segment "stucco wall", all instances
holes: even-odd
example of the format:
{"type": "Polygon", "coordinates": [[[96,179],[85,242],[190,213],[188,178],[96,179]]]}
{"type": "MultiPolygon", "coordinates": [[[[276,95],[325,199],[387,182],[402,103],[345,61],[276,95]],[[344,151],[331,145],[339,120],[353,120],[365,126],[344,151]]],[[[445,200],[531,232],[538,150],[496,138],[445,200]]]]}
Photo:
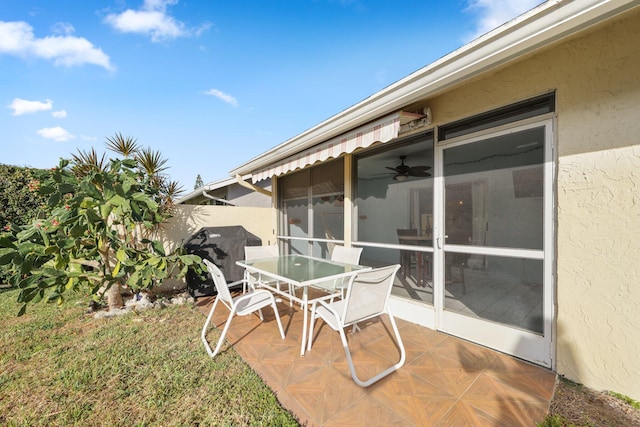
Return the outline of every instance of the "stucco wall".
{"type": "Polygon", "coordinates": [[[614,390],[640,400],[640,216],[640,15],[636,14],[563,44],[428,101],[434,115],[434,124],[441,124],[482,112],[555,89],[557,100],[557,304],[556,367],[558,373],[592,388],[614,390]]]}
{"type": "MultiPolygon", "coordinates": [[[[266,195],[249,189],[236,184],[228,187],[228,198],[235,206],[245,206],[264,207],[266,208],[271,207],[272,198],[266,195]]],[[[256,184],[256,186],[264,188],[270,191],[271,189],[271,180],[267,179],[256,184]]]]}
{"type": "Polygon", "coordinates": [[[175,205],[176,210],[172,219],[162,227],[164,237],[175,245],[179,245],[202,227],[213,226],[223,226],[240,225],[262,239],[263,244],[273,244],[275,240],[275,212],[271,208],[191,205],[175,205]]]}
{"type": "MultiPolygon", "coordinates": [[[[275,243],[275,211],[270,208],[192,205],[176,205],[174,215],[168,223],[163,224],[160,233],[167,249],[171,250],[182,245],[188,238],[202,227],[213,226],[225,226],[240,225],[253,234],[261,238],[263,244],[267,245],[275,243]]],[[[164,281],[162,289],[182,288],[186,285],[183,280],[179,281],[173,279],[164,281]]]]}

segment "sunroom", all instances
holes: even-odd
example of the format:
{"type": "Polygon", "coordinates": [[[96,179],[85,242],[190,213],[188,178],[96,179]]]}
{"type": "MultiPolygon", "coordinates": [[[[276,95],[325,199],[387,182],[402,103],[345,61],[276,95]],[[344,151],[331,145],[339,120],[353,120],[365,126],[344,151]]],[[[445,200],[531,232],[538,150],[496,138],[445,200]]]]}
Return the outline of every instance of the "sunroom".
{"type": "Polygon", "coordinates": [[[366,265],[402,264],[392,295],[392,308],[396,317],[459,337],[549,368],[586,385],[637,394],[637,371],[630,371],[639,341],[628,338],[638,332],[634,306],[637,277],[628,256],[638,251],[637,227],[629,227],[636,177],[638,110],[637,37],[640,20],[637,1],[547,2],[231,171],[232,175],[257,183],[271,177],[274,235],[286,252],[326,257],[334,244],[363,247],[361,262],[366,265]]]}
{"type": "Polygon", "coordinates": [[[274,194],[278,209],[277,237],[285,252],[328,258],[335,244],[363,247],[361,262],[373,267],[399,263],[402,267],[392,291],[394,312],[406,320],[459,336],[546,366],[551,367],[550,342],[543,343],[550,336],[552,305],[552,278],[544,275],[550,271],[553,245],[551,198],[552,168],[551,151],[554,94],[550,93],[434,128],[431,107],[425,106],[392,114],[254,172],[254,178],[277,176],[274,194]]]}

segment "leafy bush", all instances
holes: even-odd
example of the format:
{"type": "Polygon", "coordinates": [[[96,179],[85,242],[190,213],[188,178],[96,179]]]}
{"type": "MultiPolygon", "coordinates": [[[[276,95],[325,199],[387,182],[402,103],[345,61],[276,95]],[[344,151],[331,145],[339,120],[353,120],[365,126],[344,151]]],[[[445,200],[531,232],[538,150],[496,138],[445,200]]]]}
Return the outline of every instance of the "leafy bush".
{"type": "Polygon", "coordinates": [[[44,213],[46,208],[46,197],[29,190],[29,184],[34,178],[34,174],[39,170],[26,167],[22,167],[0,164],[0,207],[0,226],[3,227],[12,223],[24,225],[29,223],[38,216],[39,213],[44,213]]]}
{"type": "Polygon", "coordinates": [[[191,265],[199,272],[203,270],[200,259],[194,255],[186,255],[179,250],[171,254],[166,254],[162,242],[155,238],[157,227],[171,216],[172,199],[178,189],[176,184],[168,181],[163,172],[165,162],[158,153],[148,149],[140,150],[132,139],[118,135],[108,140],[107,147],[125,157],[106,160],[94,151],[78,153],[70,160],[62,159],[57,167],[50,170],[36,171],[28,187],[37,194],[47,197],[48,215],[24,225],[12,224],[0,237],[0,263],[10,275],[10,282],[21,289],[17,300],[22,304],[19,315],[24,313],[28,303],[44,300],[61,302],[65,290],[85,288],[95,295],[109,290],[109,307],[114,308],[122,306],[121,287],[126,285],[133,291],[152,288],[167,277],[183,277],[191,265]]]}
{"type": "MultiPolygon", "coordinates": [[[[35,169],[31,168],[0,164],[0,227],[4,228],[14,224],[24,225],[31,222],[40,215],[45,215],[46,209],[46,198],[42,195],[36,193],[30,190],[28,185],[34,178],[35,169]]],[[[8,275],[3,268],[0,267],[0,283],[4,283],[8,280],[8,275]]]]}

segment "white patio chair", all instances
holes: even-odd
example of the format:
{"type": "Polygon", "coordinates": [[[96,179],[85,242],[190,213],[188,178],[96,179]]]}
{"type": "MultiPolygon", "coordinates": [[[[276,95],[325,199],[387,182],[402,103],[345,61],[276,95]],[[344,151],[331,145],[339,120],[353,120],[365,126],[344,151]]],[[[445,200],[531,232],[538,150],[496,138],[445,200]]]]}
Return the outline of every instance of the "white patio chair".
{"type": "MultiPolygon", "coordinates": [[[[272,245],[262,246],[244,246],[245,261],[249,261],[264,258],[276,257],[279,256],[279,249],[277,244],[272,245]]],[[[259,287],[262,279],[259,275],[245,271],[245,276],[249,285],[254,288],[259,287]]]]}
{"type": "MultiPolygon", "coordinates": [[[[331,260],[334,261],[348,264],[359,265],[361,254],[363,249],[355,247],[348,247],[336,245],[333,249],[331,255],[331,260]]],[[[344,298],[344,291],[348,283],[348,278],[344,278],[340,279],[336,279],[325,283],[320,283],[313,286],[330,294],[337,294],[338,291],[340,295],[333,295],[344,298]]]]}
{"type": "MultiPolygon", "coordinates": [[[[245,256],[245,260],[248,261],[264,258],[276,257],[279,256],[279,249],[277,243],[276,244],[264,246],[245,246],[244,250],[245,256]]],[[[259,275],[245,271],[245,276],[249,285],[254,288],[259,287],[263,284],[273,286],[280,290],[280,281],[267,279],[267,281],[259,275]]],[[[288,291],[290,295],[294,293],[292,285],[288,285],[288,291]]],[[[290,299],[290,307],[292,304],[292,299],[290,299]]]]}
{"type": "Polygon", "coordinates": [[[348,247],[336,245],[332,250],[331,259],[333,261],[357,265],[359,264],[361,255],[363,249],[355,247],[348,247]]]}
{"type": "Polygon", "coordinates": [[[312,306],[311,321],[308,345],[308,350],[311,351],[315,318],[321,318],[332,329],[339,332],[346,355],[353,380],[361,387],[367,387],[403,366],[406,357],[405,350],[397,326],[388,306],[388,301],[396,274],[401,266],[396,264],[391,266],[364,271],[353,276],[349,282],[345,298],[334,302],[327,302],[323,300],[314,301],[312,306]],[[374,318],[383,314],[387,314],[395,335],[395,340],[400,352],[400,360],[395,364],[365,381],[360,379],[355,371],[345,332],[345,328],[362,321],[374,318]]]}
{"type": "Polygon", "coordinates": [[[282,339],[286,338],[285,337],[274,297],[270,292],[265,289],[261,290],[251,290],[247,293],[236,297],[232,297],[228,288],[237,285],[244,280],[234,282],[227,285],[224,275],[216,265],[205,259],[202,259],[211,275],[218,294],[207,318],[201,333],[201,338],[210,357],[214,357],[219,351],[221,347],[232,320],[235,315],[242,316],[250,314],[257,311],[261,321],[264,320],[261,309],[270,305],[273,309],[282,339]],[[212,351],[206,338],[207,330],[219,301],[222,302],[230,311],[228,318],[214,350],[212,351]]]}
{"type": "MultiPolygon", "coordinates": [[[[335,246],[332,252],[331,260],[344,263],[359,265],[360,261],[361,254],[363,249],[355,247],[335,246]]],[[[344,291],[348,283],[348,279],[343,279],[334,285],[334,289],[340,289],[342,298],[344,298],[344,291]]]]}

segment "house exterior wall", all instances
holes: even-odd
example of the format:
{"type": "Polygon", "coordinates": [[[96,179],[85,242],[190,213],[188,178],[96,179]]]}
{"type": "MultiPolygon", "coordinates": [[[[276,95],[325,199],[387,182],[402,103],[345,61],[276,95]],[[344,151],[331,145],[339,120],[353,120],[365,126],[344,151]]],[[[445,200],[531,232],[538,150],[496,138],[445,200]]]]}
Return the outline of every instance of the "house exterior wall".
{"type": "MultiPolygon", "coordinates": [[[[259,237],[264,245],[275,244],[275,224],[276,211],[271,208],[223,206],[195,205],[176,205],[174,215],[167,223],[163,224],[158,236],[165,244],[165,251],[171,251],[177,249],[192,235],[202,227],[242,225],[249,232],[259,237]]],[[[183,289],[187,284],[182,280],[170,279],[164,281],[158,290],[163,291],[174,289],[183,289]]]]}
{"type": "Polygon", "coordinates": [[[176,205],[174,215],[169,222],[163,224],[162,231],[165,241],[171,242],[174,248],[179,246],[193,234],[203,227],[241,225],[248,231],[260,238],[265,245],[275,243],[275,217],[276,213],[272,208],[249,207],[219,206],[191,205],[176,205]]]}
{"type": "MultiPolygon", "coordinates": [[[[270,197],[264,194],[248,189],[237,184],[228,187],[228,200],[237,206],[249,206],[266,208],[271,207],[272,202],[270,197]]],[[[271,187],[270,182],[266,186],[264,181],[255,184],[270,191],[271,187]]]]}
{"type": "MultiPolygon", "coordinates": [[[[233,183],[213,190],[207,190],[208,195],[221,199],[226,200],[234,206],[255,207],[271,207],[271,198],[266,195],[242,186],[236,183],[233,183]]],[[[187,196],[186,200],[182,201],[181,204],[190,205],[212,205],[221,204],[203,195],[202,192],[208,186],[204,186],[199,189],[194,190],[195,195],[191,194],[187,196]]],[[[270,178],[255,185],[270,191],[271,185],[270,178]]]]}
{"type": "Polygon", "coordinates": [[[556,368],[558,373],[592,388],[614,390],[640,400],[640,364],[637,360],[640,350],[640,26],[640,14],[636,13],[585,35],[563,43],[432,99],[427,102],[434,115],[434,125],[443,124],[550,91],[556,90],[557,137],[557,213],[556,368]]]}

